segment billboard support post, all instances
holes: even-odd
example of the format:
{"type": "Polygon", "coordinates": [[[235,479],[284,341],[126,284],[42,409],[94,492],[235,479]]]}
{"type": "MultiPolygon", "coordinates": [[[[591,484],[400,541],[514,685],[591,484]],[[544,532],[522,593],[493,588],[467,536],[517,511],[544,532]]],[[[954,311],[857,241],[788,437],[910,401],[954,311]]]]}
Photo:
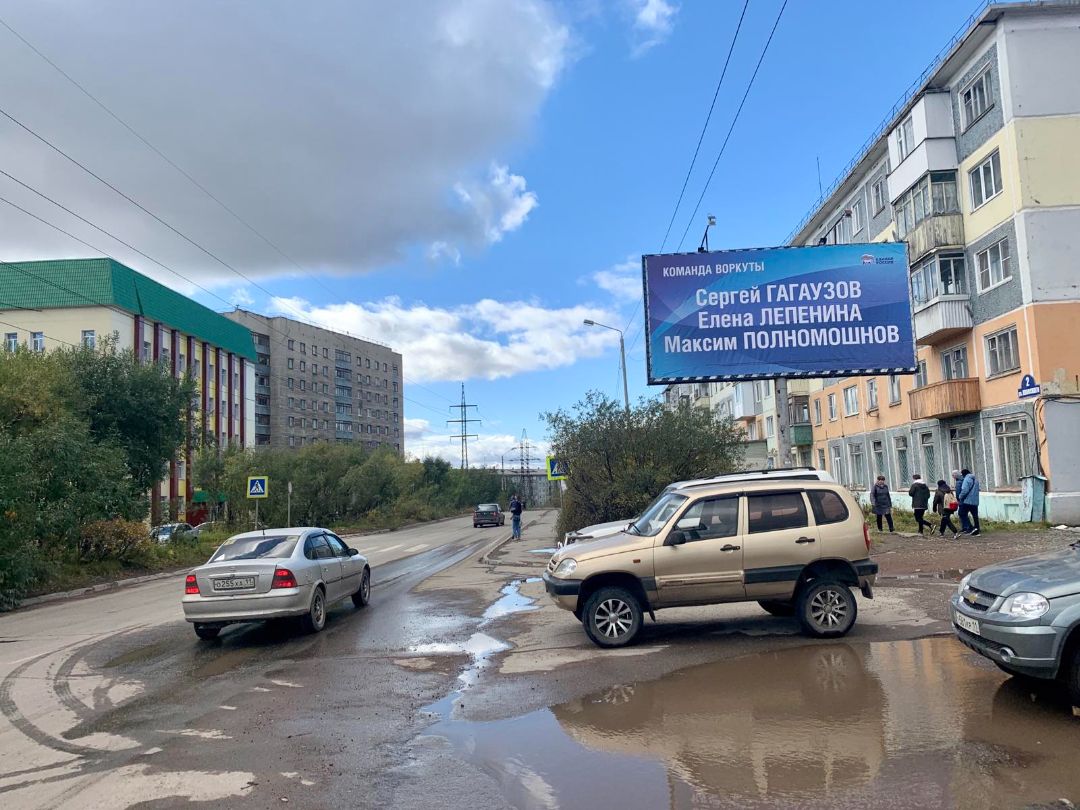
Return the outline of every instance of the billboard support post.
{"type": "Polygon", "coordinates": [[[775,381],[775,401],[777,405],[777,468],[786,468],[792,466],[791,455],[791,427],[789,423],[788,402],[788,387],[786,378],[780,378],[775,381]]]}

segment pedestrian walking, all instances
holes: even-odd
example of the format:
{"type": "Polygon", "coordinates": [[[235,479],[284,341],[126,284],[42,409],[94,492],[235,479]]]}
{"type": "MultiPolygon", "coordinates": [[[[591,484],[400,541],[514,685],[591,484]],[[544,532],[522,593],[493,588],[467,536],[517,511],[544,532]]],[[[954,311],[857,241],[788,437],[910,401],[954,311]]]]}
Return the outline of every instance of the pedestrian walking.
{"type": "Polygon", "coordinates": [[[978,514],[980,487],[977,477],[970,470],[966,468],[952,474],[959,482],[956,493],[959,504],[958,514],[961,526],[961,533],[971,536],[977,536],[981,534],[978,514]]]}
{"type": "Polygon", "coordinates": [[[922,535],[924,526],[933,532],[934,527],[932,523],[923,519],[929,505],[931,493],[927,484],[922,481],[920,474],[916,473],[912,475],[913,482],[908,492],[911,499],[912,510],[917,523],[919,535],[922,535]]]}
{"type": "Polygon", "coordinates": [[[895,529],[892,514],[892,506],[891,495],[884,476],[879,474],[871,491],[871,504],[877,519],[877,527],[879,532],[883,531],[883,516],[887,521],[890,533],[894,533],[895,529]]]}
{"type": "Polygon", "coordinates": [[[959,503],[952,489],[945,480],[938,480],[937,489],[934,494],[933,505],[933,511],[940,516],[939,535],[944,537],[946,528],[951,531],[953,540],[957,539],[959,533],[956,526],[951,522],[952,515],[957,511],[959,503]]]}
{"type": "Polygon", "coordinates": [[[515,493],[511,497],[509,506],[512,517],[512,539],[518,540],[521,539],[521,516],[524,509],[523,503],[515,493]]]}

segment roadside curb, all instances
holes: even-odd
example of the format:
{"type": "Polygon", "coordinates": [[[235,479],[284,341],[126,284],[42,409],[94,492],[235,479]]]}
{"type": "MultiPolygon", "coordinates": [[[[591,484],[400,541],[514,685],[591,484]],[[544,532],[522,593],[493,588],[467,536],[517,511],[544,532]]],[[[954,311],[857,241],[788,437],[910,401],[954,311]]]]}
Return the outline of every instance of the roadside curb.
{"type": "MultiPolygon", "coordinates": [[[[494,562],[489,556],[501,549],[513,540],[513,534],[497,542],[489,549],[482,554],[478,561],[482,564],[490,564],[494,562]]],[[[522,528],[527,528],[533,526],[540,522],[551,509],[544,509],[537,518],[531,521],[522,528]]]]}
{"type": "Polygon", "coordinates": [[[193,566],[184,567],[165,572],[116,580],[95,584],[95,585],[64,592],[55,592],[25,599],[18,603],[16,610],[53,602],[106,592],[173,577],[190,570],[193,566]]]}

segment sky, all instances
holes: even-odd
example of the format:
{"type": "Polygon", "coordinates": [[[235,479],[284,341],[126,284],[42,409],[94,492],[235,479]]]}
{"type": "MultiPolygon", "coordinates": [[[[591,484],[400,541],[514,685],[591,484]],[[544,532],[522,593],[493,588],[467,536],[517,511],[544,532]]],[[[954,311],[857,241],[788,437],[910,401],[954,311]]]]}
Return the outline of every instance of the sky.
{"type": "Polygon", "coordinates": [[[712,249],[780,245],[818,199],[819,181],[828,188],[897,101],[977,8],[974,0],[905,0],[903,25],[895,3],[854,0],[421,0],[388,3],[188,0],[0,0],[0,261],[109,255],[221,312],[235,306],[295,318],[379,341],[404,354],[406,453],[459,459],[449,408],[465,394],[477,419],[469,453],[472,464],[518,463],[524,435],[537,459],[547,450],[545,413],[573,407],[591,388],[620,399],[619,333],[582,323],[586,318],[625,331],[630,399],[660,395],[647,384],[642,336],[641,255],[697,248],[709,213],[718,219],[709,237],[712,249]],[[691,162],[715,93],[716,103],[691,172],[691,162]],[[776,31],[748,93],[748,85],[774,24],[776,31]],[[741,16],[729,67],[716,89],[741,16]]]}

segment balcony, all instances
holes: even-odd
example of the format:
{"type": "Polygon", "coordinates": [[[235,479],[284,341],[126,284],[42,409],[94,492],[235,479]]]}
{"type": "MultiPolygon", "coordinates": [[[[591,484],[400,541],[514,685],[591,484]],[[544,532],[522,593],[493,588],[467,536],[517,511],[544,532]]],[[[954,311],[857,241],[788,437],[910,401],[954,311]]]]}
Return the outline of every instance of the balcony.
{"type": "Polygon", "coordinates": [[[811,424],[807,423],[797,423],[790,426],[791,434],[791,444],[794,446],[807,446],[813,444],[813,433],[811,424]]]}
{"type": "Polygon", "coordinates": [[[931,419],[941,419],[959,415],[978,412],[981,408],[981,401],[978,378],[962,378],[935,383],[909,391],[909,403],[912,420],[931,419]]]}
{"type": "Polygon", "coordinates": [[[914,316],[914,324],[916,343],[923,346],[933,345],[956,337],[972,329],[973,323],[969,295],[941,295],[916,310],[914,316]]]}
{"type": "Polygon", "coordinates": [[[271,411],[271,406],[268,404],[265,405],[256,403],[254,406],[254,413],[257,415],[270,415],[271,411]]]}
{"type": "Polygon", "coordinates": [[[263,394],[268,395],[272,392],[269,385],[265,385],[255,384],[255,390],[257,394],[263,394]]]}
{"type": "Polygon", "coordinates": [[[951,247],[960,248],[965,244],[964,238],[963,215],[958,213],[947,213],[930,216],[924,219],[907,234],[906,238],[909,248],[909,262],[914,263],[930,252],[938,249],[951,247]]]}

